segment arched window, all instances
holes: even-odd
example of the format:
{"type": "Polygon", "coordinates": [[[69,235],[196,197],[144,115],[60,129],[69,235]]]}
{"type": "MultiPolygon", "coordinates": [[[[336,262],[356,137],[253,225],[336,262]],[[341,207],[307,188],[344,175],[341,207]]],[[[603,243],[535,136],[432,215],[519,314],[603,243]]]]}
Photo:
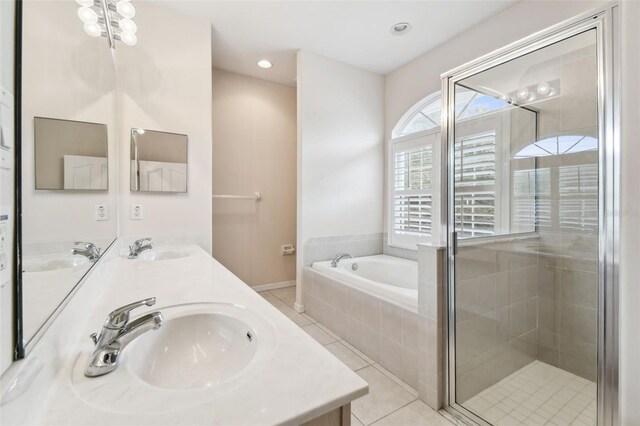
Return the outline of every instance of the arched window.
{"type": "Polygon", "coordinates": [[[520,150],[514,157],[517,159],[567,154],[589,151],[596,151],[598,148],[598,140],[592,137],[580,135],[565,135],[561,136],[548,137],[530,144],[520,150]]]}
{"type": "MultiPolygon", "coordinates": [[[[440,127],[441,123],[441,111],[442,105],[441,92],[437,91],[424,98],[408,110],[399,121],[392,131],[392,138],[397,138],[424,131],[440,127]]],[[[456,122],[503,109],[508,108],[510,104],[503,100],[471,89],[458,89],[456,92],[456,103],[455,107],[456,115],[456,122]]]]}
{"type": "MultiPolygon", "coordinates": [[[[439,193],[440,135],[442,100],[441,92],[437,91],[424,98],[406,112],[393,129],[388,158],[388,240],[390,245],[416,249],[416,243],[424,242],[437,237],[438,228],[431,225],[439,223],[439,193]]],[[[464,206],[460,195],[460,210],[464,211],[465,229],[471,229],[475,235],[493,234],[495,223],[494,186],[479,184],[481,178],[488,182],[495,177],[496,165],[501,164],[499,153],[495,152],[496,141],[500,139],[501,127],[479,134],[469,134],[456,142],[456,158],[464,158],[462,173],[468,181],[460,183],[459,192],[464,194],[464,206]],[[465,151],[461,150],[464,142],[465,151]]],[[[490,113],[509,108],[510,104],[502,99],[470,89],[456,89],[455,115],[457,124],[490,113]]],[[[490,118],[483,123],[490,125],[497,120],[490,118]]]]}

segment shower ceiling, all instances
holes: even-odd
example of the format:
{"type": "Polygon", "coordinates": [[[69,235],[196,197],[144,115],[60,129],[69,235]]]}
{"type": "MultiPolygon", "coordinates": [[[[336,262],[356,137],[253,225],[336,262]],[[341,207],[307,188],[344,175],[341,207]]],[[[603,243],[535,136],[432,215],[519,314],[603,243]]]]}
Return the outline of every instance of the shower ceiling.
{"type": "Polygon", "coordinates": [[[471,27],[515,4],[518,0],[482,1],[201,1],[167,0],[167,4],[188,14],[200,17],[212,23],[212,54],[214,67],[290,85],[295,85],[296,71],[295,52],[300,49],[328,57],[377,73],[386,74],[471,27]],[[402,37],[393,37],[388,28],[399,22],[409,22],[413,30],[402,37]],[[264,57],[273,63],[273,68],[266,71],[256,67],[256,62],[264,57]]]}

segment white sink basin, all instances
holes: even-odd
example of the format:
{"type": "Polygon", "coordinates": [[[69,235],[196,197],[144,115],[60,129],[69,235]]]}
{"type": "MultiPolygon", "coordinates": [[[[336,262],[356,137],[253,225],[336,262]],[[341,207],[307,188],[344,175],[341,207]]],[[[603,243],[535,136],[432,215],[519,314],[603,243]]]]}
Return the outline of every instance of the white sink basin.
{"type": "Polygon", "coordinates": [[[157,331],[146,333],[131,344],[125,355],[128,368],[147,383],[161,388],[174,389],[189,389],[210,387],[228,380],[241,373],[253,360],[260,344],[255,331],[246,322],[222,313],[197,313],[166,320],[157,331]]]}
{"type": "MultiPolygon", "coordinates": [[[[224,303],[195,303],[151,308],[148,311],[160,311],[165,319],[159,329],[147,332],[130,343],[123,351],[120,364],[114,372],[99,377],[89,378],[83,375],[93,346],[88,343],[74,365],[71,379],[74,391],[79,398],[100,409],[108,406],[110,411],[135,414],[154,412],[169,412],[203,404],[218,399],[252,381],[265,369],[269,368],[277,346],[275,329],[267,319],[243,306],[224,303]],[[140,395],[144,397],[121,397],[125,389],[127,395],[140,395]]],[[[145,312],[141,310],[135,314],[141,315],[145,312]]]]}
{"type": "Polygon", "coordinates": [[[138,258],[139,259],[147,261],[158,261],[176,259],[182,258],[190,256],[192,252],[182,249],[153,249],[144,252],[139,255],[138,258]]]}
{"type": "Polygon", "coordinates": [[[51,255],[43,255],[28,257],[24,258],[23,272],[29,273],[34,272],[45,272],[75,268],[81,266],[88,265],[90,261],[87,257],[78,255],[64,254],[53,254],[51,255]]]}

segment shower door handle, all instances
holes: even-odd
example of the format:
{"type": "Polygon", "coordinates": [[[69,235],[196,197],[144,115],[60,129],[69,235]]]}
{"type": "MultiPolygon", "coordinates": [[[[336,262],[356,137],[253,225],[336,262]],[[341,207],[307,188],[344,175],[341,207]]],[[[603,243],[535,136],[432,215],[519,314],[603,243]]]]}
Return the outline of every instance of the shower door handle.
{"type": "Polygon", "coordinates": [[[454,256],[457,255],[458,249],[458,232],[452,232],[451,237],[452,252],[454,256]]]}

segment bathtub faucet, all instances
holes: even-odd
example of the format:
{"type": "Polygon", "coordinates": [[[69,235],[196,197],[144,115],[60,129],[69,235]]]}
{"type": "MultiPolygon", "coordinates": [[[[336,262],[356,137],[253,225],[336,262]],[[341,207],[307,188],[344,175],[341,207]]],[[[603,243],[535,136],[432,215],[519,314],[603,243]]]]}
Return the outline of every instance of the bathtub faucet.
{"type": "Polygon", "coordinates": [[[353,257],[349,254],[344,252],[340,252],[335,256],[331,262],[331,266],[332,268],[336,268],[338,264],[339,261],[344,258],[348,258],[350,259],[353,257]]]}

